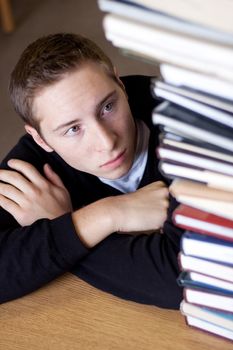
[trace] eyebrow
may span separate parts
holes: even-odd
[[[109,98],[115,96],[117,92],[118,91],[114,90],[109,93],[96,105],[95,110],[96,115],[98,114],[100,110],[103,105]],[[58,126],[54,129],[53,128],[53,132],[57,132],[59,130],[72,125],[75,123],[81,122],[80,121],[80,119],[75,119],[63,124],[62,124]]]

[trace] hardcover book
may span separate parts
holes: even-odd
[[[201,273],[202,275],[203,271],[206,275],[216,278],[233,283],[233,265],[219,263],[191,256],[187,256],[180,252],[178,258],[181,270]]]
[[[220,159],[213,157],[198,154],[192,151],[186,150],[182,150],[173,146],[164,145],[160,144],[160,145],[157,149],[157,154],[160,159],[164,160],[175,161],[175,163],[182,165],[194,165],[199,168],[208,170],[228,175],[233,176],[233,163]]]
[[[228,339],[233,340],[233,331],[230,330],[204,320],[191,316],[187,315],[189,316],[186,316],[186,321],[189,326],[192,326],[200,329],[214,334]]]
[[[152,25],[165,29],[174,31],[182,34],[185,33],[188,35],[211,41],[229,45],[233,44],[233,39],[230,34],[221,32],[217,30],[193,23],[189,21],[179,19],[175,17],[164,12],[159,11],[134,3],[130,1],[108,0],[98,0],[99,7],[102,11],[107,12]]]
[[[164,99],[171,100],[168,96],[172,96],[173,99],[179,97],[184,97],[191,100],[204,104],[208,105],[221,110],[228,112],[232,114],[233,112],[233,105],[232,101],[219,97],[209,94],[211,93],[201,92],[193,88],[172,85],[154,78],[152,85],[152,91],[156,97],[160,97]]]
[[[199,234],[195,232],[189,231],[185,231],[181,239],[181,249],[184,254],[193,256],[222,263],[229,264],[233,265],[233,243],[220,239],[203,234]]]
[[[216,121],[233,129],[233,116],[232,112],[223,111],[221,108],[217,107],[217,103],[213,106],[204,102],[196,101],[185,96],[180,95],[174,92],[170,91],[163,90],[155,86],[154,90],[155,96],[162,98],[187,109],[196,113],[201,114],[205,118]]]
[[[163,78],[166,82],[172,84],[176,86],[187,87],[194,89],[198,91],[214,95],[215,96],[230,100],[232,104],[233,97],[232,82],[226,76],[225,79],[220,79],[215,75],[217,74],[209,75],[207,71],[203,74],[193,70],[189,70],[184,67],[178,66],[173,66],[164,63],[160,65],[160,71]]]
[[[177,207],[173,213],[172,217],[173,221],[177,226],[187,230],[195,231],[200,233],[205,234],[218,238],[227,240],[233,243],[233,221],[198,209],[182,204]]]
[[[217,292],[227,295],[228,295],[233,297],[233,283],[209,276],[205,274],[204,275],[205,271],[202,272],[204,273],[199,273],[192,271],[186,272],[188,271],[182,271],[179,276],[177,280],[178,284],[182,287],[198,288],[203,290]]]
[[[135,53],[143,54],[149,58],[180,65],[189,68],[203,72],[207,71],[210,74],[233,81],[233,51],[227,46],[217,45],[216,43],[208,42],[184,35],[177,34],[173,31],[165,30],[133,20],[129,20],[124,17],[111,14],[107,14],[104,18],[103,23],[107,39],[111,41],[114,45],[127,50],[131,50]]]
[[[233,313],[233,298],[219,293],[206,292],[205,290],[201,290],[188,288],[184,288],[184,298],[187,302],[198,305],[203,306],[209,307]]]
[[[232,1],[225,0],[221,1],[221,3],[217,0],[205,0],[204,2],[200,0],[185,1],[179,0],[174,1],[170,0],[130,0],[130,3],[134,3],[140,5],[156,10],[161,11],[179,18],[187,20],[195,23],[202,24],[208,27],[215,28],[221,31],[226,32],[233,33],[232,25],[232,21],[233,5]]]
[[[161,146],[165,145],[173,147],[176,147],[177,149],[190,151],[194,153],[211,157],[228,162],[232,163],[233,165],[233,152],[232,152],[225,150],[224,151],[216,145],[210,144],[203,141],[187,138],[183,136],[175,134],[168,132],[162,132],[160,135],[160,144]]]
[[[194,180],[207,185],[214,188],[233,192],[233,184],[232,177],[211,171],[192,166],[176,164],[168,161],[160,161],[159,166],[160,171],[163,175],[173,179],[179,178],[189,180]],[[205,197],[202,199],[202,203],[198,203],[198,200],[193,196],[183,195],[177,194],[176,198],[180,202],[203,210],[210,205],[214,204],[214,201]],[[222,216],[223,211],[219,205],[217,205],[218,211],[210,211],[214,214]],[[232,210],[232,203],[228,203],[225,206],[223,202],[222,205],[227,209]],[[223,216],[233,220],[233,215],[229,213],[229,216],[227,213]]]
[[[218,311],[214,309],[206,307],[203,307],[188,303],[187,302],[183,300],[180,306],[181,313],[185,316],[190,316],[195,317],[214,324],[219,326],[230,330],[233,332],[233,314],[228,312]]]
[[[168,127],[176,131],[175,133],[180,131],[188,137],[194,137],[197,139],[213,144],[217,144],[221,147],[230,151],[233,152],[233,130],[227,127],[216,121],[203,119],[201,115],[192,111],[188,111],[176,105],[166,101],[154,109],[152,117],[154,124],[159,125],[163,125]]]

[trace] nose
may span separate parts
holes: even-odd
[[[115,148],[117,139],[117,136],[114,131],[107,126],[102,124],[98,124],[94,132],[95,136],[94,138],[95,148],[98,152],[102,152],[111,151]]]

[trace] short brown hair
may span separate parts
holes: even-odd
[[[65,74],[74,70],[81,64],[87,62],[88,60],[100,63],[105,67],[110,75],[114,77],[114,68],[112,63],[108,56],[91,40],[80,35],[68,33],[59,33],[41,37],[27,47],[23,52],[11,75],[9,87],[10,96],[15,110],[21,117],[25,123],[34,127],[39,130],[38,122],[34,117],[32,111],[33,100],[36,94],[46,87],[60,80]]]

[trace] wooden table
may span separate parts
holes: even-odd
[[[231,342],[186,326],[184,319],[178,311],[160,309],[152,306],[142,305],[132,302],[125,301],[98,290],[92,287],[70,274],[66,274],[52,283],[29,295],[17,300],[0,305],[0,350],[27,349],[33,350],[40,349],[70,350],[74,349],[87,350],[95,350],[116,349],[133,350],[137,349],[150,350],[172,349],[187,350],[198,349],[205,350],[233,350]]]

